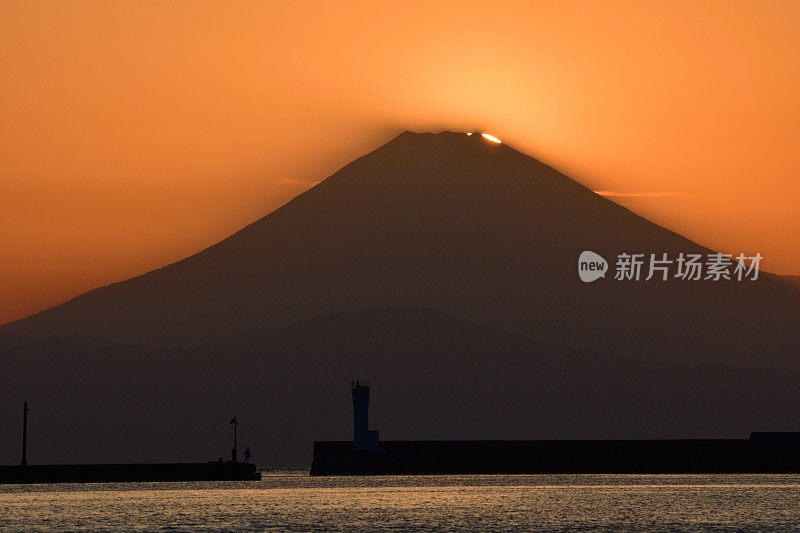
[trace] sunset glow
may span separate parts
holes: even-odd
[[[489,134],[483,133],[482,136],[486,139],[492,142],[497,143],[501,143],[501,140],[494,136]]]
[[[506,144],[535,157],[657,223],[718,251],[761,251],[766,271],[800,275],[800,248],[791,229],[800,227],[800,154],[798,140],[800,76],[799,2],[633,2],[511,2],[500,8],[488,2],[327,3],[217,2],[206,0],[163,2],[123,0],[108,2],[45,0],[0,3],[0,296],[0,324],[28,315],[91,289],[158,268],[206,248],[280,206],[351,161],[404,131],[493,131]]]

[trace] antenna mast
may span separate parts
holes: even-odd
[[[23,411],[23,425],[22,448],[22,453],[21,466],[27,466],[27,417],[29,409],[28,408],[28,403],[29,402],[25,401]]]

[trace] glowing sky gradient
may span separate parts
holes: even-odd
[[[535,156],[653,220],[706,245],[728,252],[762,252],[765,270],[800,274],[800,180],[800,56],[800,3],[790,1],[588,2],[393,2],[115,1],[28,0],[0,2],[0,323],[21,317],[94,287],[145,272],[198,251],[244,226],[404,129],[488,131],[508,144]]]

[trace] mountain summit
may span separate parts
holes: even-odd
[[[88,292],[63,304],[0,328],[0,333],[27,336],[84,335],[127,344],[181,347],[260,329],[275,330],[315,316],[391,306],[432,309],[463,320],[535,339],[640,358],[685,362],[759,363],[800,369],[796,351],[800,343],[800,290],[764,272],[755,282],[670,281],[615,281],[611,277],[586,285],[576,276],[577,259],[582,250],[596,251],[613,264],[618,253],[711,253],[707,249],[651,222],[583,186],[550,167],[505,145],[463,133],[414,133],[408,131],[345,167],[287,204],[212,247],[179,262],[135,278]]]

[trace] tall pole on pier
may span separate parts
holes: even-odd
[[[28,408],[28,403],[29,402],[25,401],[23,411],[23,426],[22,449],[22,453],[21,466],[27,466],[27,417],[29,409]]]

